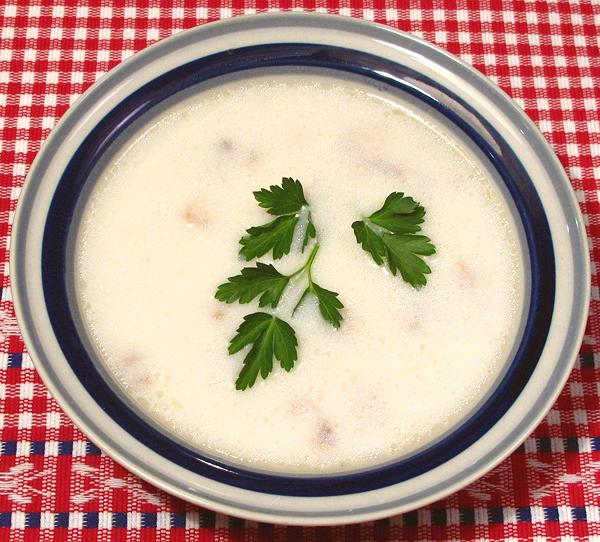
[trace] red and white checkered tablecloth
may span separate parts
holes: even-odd
[[[438,0],[433,8],[420,2],[386,2],[379,0],[251,0],[187,0],[165,8],[156,0],[149,3],[81,1],[1,0],[0,11],[0,541],[45,540],[184,540],[188,541],[291,540],[595,540],[600,542],[600,312],[597,267],[600,262],[600,7],[598,0],[472,0]],[[510,457],[482,479],[455,494],[418,511],[371,523],[327,528],[302,528],[257,524],[203,510],[175,499],[136,478],[103,454],[76,429],[48,393],[32,365],[19,333],[11,300],[8,250],[14,211],[28,168],[45,138],[72,101],[105,72],[136,51],[171,34],[206,22],[249,13],[292,9],[327,12],[375,21],[424,37],[464,59],[503,87],[539,126],[558,155],[569,176],[586,220],[592,253],[592,297],[590,318],[581,353],[564,392],[535,433]]]

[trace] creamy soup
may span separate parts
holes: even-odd
[[[523,300],[523,264],[514,221],[505,201],[477,158],[431,117],[400,96],[351,82],[297,74],[256,77],[203,90],[154,116],[124,143],[104,167],[85,207],[76,244],[75,269],[78,303],[93,346],[130,399],[158,424],[200,451],[252,467],[295,472],[332,472],[378,464],[416,450],[446,432],[481,401],[503,369],[519,332]],[[245,315],[259,311],[257,302],[225,304],[214,299],[217,286],[250,264],[239,258],[239,241],[246,229],[273,219],[256,202],[251,192],[279,183],[285,175],[301,181],[321,245],[312,270],[315,282],[338,293],[344,305],[339,331],[322,319],[314,299],[309,299],[292,315],[302,284],[289,288],[277,309],[263,308],[294,326],[298,341],[298,359],[289,374],[276,363],[272,375],[241,392],[234,387],[247,350],[228,356],[228,344]],[[379,265],[357,243],[350,224],[380,208],[388,194],[395,191],[410,195],[427,209],[422,231],[435,243],[437,254],[424,258],[432,270],[427,285],[417,290]],[[288,257],[274,261],[268,255],[259,259],[285,273],[294,270],[308,258],[294,247]]]

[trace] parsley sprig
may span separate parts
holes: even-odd
[[[289,275],[282,274],[273,265],[259,262],[253,267],[244,267],[239,275],[229,277],[227,282],[219,285],[215,294],[216,299],[228,303],[238,302],[245,305],[258,297],[259,307],[277,308],[290,282],[303,276],[307,279],[307,286],[293,310],[292,315],[308,296],[315,295],[322,317],[334,327],[339,328],[343,318],[340,311],[343,307],[337,293],[326,289],[313,281],[312,269],[319,247],[309,205],[305,197],[301,183],[291,178],[283,178],[281,186],[274,185],[253,193],[260,206],[278,218],[264,225],[249,228],[240,240],[242,247],[240,254],[248,261],[272,251],[273,259],[279,259],[290,252],[296,230],[301,221],[305,221],[301,249],[302,253],[311,239],[315,239],[313,247],[305,263]],[[285,321],[271,314],[258,312],[246,316],[229,345],[229,354],[235,354],[247,346],[252,345],[244,360],[242,369],[236,381],[236,389],[244,390],[253,386],[259,374],[265,379],[273,371],[273,358],[280,361],[281,368],[289,372],[297,359],[297,341],[294,329]]]
[[[421,230],[421,225],[424,221],[425,211],[424,207],[410,197],[405,196],[400,192],[392,192],[386,199],[383,206],[368,217],[352,224],[356,239],[365,251],[369,252],[375,262],[379,265],[386,263],[390,271],[394,276],[399,271],[404,281],[416,288],[423,286],[427,283],[426,275],[432,271],[422,257],[435,254],[435,247],[429,238],[423,235],[417,235]]]

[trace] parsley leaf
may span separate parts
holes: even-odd
[[[394,233],[400,234],[407,233],[415,233],[421,230],[420,224],[424,222],[425,209],[411,197],[405,197],[403,193],[393,192],[385,200],[383,207],[368,217],[371,222]]]
[[[320,311],[323,318],[331,323],[336,329],[340,327],[341,320],[343,318],[339,311],[344,306],[338,298],[338,293],[325,289],[313,282],[311,283],[312,291],[316,296],[318,301]]]
[[[421,225],[424,221],[425,209],[411,197],[405,197],[403,193],[392,192],[386,199],[382,208],[375,212],[367,218],[352,224],[356,239],[365,251],[369,252],[377,264],[381,265],[386,261],[389,269],[394,276],[399,271],[404,281],[416,288],[423,286],[427,283],[426,275],[432,272],[421,256],[429,256],[435,253],[435,247],[429,238],[423,235],[415,235],[421,231]]]
[[[231,340],[228,351],[230,356],[252,343],[252,347],[244,359],[243,367],[236,381],[236,390],[243,390],[253,386],[259,374],[265,379],[273,371],[273,357],[279,360],[281,367],[288,372],[292,369],[297,358],[297,341],[295,333],[292,327],[281,319],[267,313],[257,312],[244,317],[244,321],[237,330],[237,335]]]
[[[326,289],[322,287],[310,280],[307,288],[303,293],[294,310],[294,313],[308,295],[313,294],[317,299],[321,316],[334,327],[338,329],[343,318],[339,310],[344,307],[340,300],[338,298],[338,293]]]
[[[244,247],[240,250],[240,254],[248,261],[258,257],[262,256],[272,250],[274,259],[279,259],[289,253],[293,239],[294,231],[298,221],[297,216],[291,215],[289,216],[281,216],[270,222],[260,226],[252,227],[246,230],[249,235],[242,237],[239,242]]]
[[[278,217],[269,223],[246,230],[247,235],[240,238],[241,249],[240,254],[248,261],[262,256],[272,250],[274,259],[279,259],[290,252],[296,227],[304,212],[307,212],[306,216],[307,224],[302,244],[303,252],[310,239],[316,237],[316,231],[309,211],[304,211],[308,206],[301,183],[291,178],[283,178],[281,186],[273,185],[268,189],[263,189],[253,193],[260,206],[266,209],[269,213]]]
[[[300,182],[291,178],[284,178],[282,180],[282,186],[272,185],[267,189],[263,189],[253,192],[255,199],[259,202],[259,206],[266,209],[270,214],[280,216],[299,212],[303,207],[308,205],[303,192],[303,188]]]
[[[228,282],[219,285],[214,298],[227,303],[231,303],[237,300],[242,304],[250,302],[260,294],[259,304],[260,308],[269,305],[273,308],[277,307],[283,293],[289,282],[290,277],[280,274],[273,265],[257,262],[256,267],[249,267],[243,268],[240,275],[227,278]]]

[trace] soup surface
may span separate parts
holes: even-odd
[[[155,116],[123,142],[102,170],[84,209],[76,245],[75,270],[78,303],[93,346],[125,392],[148,417],[192,446],[212,455],[253,467],[292,472],[333,472],[379,464],[419,448],[445,432],[480,402],[501,372],[517,337],[523,301],[523,263],[513,220],[504,199],[475,158],[424,112],[399,96],[356,83],[298,74],[251,78],[226,84],[191,95]],[[301,181],[321,246],[312,270],[315,282],[340,294],[343,320],[338,331],[322,319],[315,301],[310,298],[291,316],[304,282],[289,289],[277,309],[263,308],[293,325],[298,339],[298,360],[289,374],[276,365],[270,377],[241,392],[234,385],[247,350],[228,356],[228,344],[245,315],[258,311],[257,304],[226,304],[214,299],[217,286],[249,264],[239,258],[239,241],[246,229],[273,219],[256,202],[251,192],[279,183],[285,175]],[[357,243],[350,224],[380,208],[387,196],[394,191],[412,196],[427,209],[422,231],[435,243],[437,254],[425,258],[432,271],[425,286],[417,290],[379,265]],[[288,257],[274,261],[266,256],[259,259],[287,274],[303,263],[311,250],[300,253],[295,245]]]

